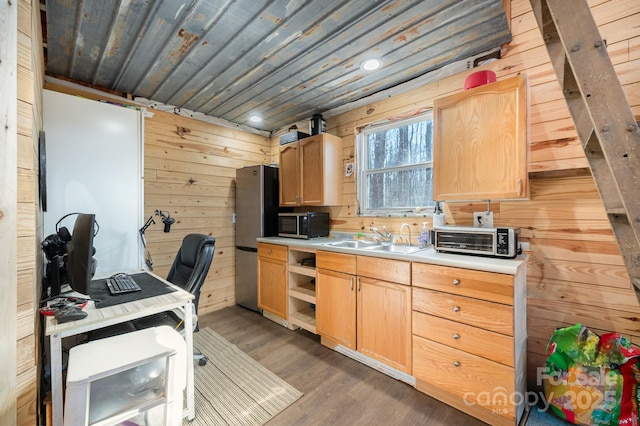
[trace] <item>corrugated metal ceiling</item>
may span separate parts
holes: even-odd
[[[187,109],[259,129],[271,131],[405,82],[453,62],[491,50],[512,39],[501,0],[430,1],[336,0],[99,0],[46,0],[47,40],[47,74]],[[383,68],[373,72],[362,72],[359,64],[369,56],[383,59]],[[265,121],[258,124],[248,122],[250,113],[260,114]]]

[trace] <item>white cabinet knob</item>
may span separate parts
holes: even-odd
[[[454,334],[452,335],[453,339],[457,340],[458,339],[460,338],[459,334],[455,333],[457,334]]]
[[[459,367],[460,366],[460,362],[458,361],[454,361],[453,364],[455,367]]]
[[[452,283],[454,284],[452,285],[459,285],[460,283],[461,282],[457,279],[453,279]]]
[[[454,312],[458,312],[460,311],[460,307],[456,306],[454,306],[453,309]]]

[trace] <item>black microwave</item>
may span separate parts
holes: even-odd
[[[305,239],[328,236],[329,234],[329,225],[330,221],[328,212],[307,212],[303,213],[278,213],[278,236],[284,237],[301,238]]]

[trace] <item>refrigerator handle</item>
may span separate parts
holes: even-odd
[[[252,252],[256,252],[258,251],[257,248],[253,247],[241,246],[236,246],[236,249],[242,251]]]

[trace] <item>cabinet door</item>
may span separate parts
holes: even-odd
[[[283,319],[287,319],[286,262],[260,256],[258,258],[258,307],[266,311]]]
[[[303,139],[300,143],[300,172],[301,180],[300,205],[324,205],[324,145],[322,135],[318,135],[313,137]]]
[[[489,200],[528,198],[528,184],[527,155],[528,151],[527,126],[526,77],[521,75],[434,100],[434,166],[433,171],[434,199],[448,201]]]
[[[355,277],[351,275],[322,269],[318,269],[316,273],[316,327],[317,333],[353,350],[356,350],[356,304]]]
[[[411,287],[363,277],[358,277],[357,308],[357,350],[362,353],[406,373],[411,373]]]
[[[279,177],[279,202],[280,206],[298,206],[298,197],[300,193],[299,156],[299,143],[295,142],[283,146],[280,150]]]

